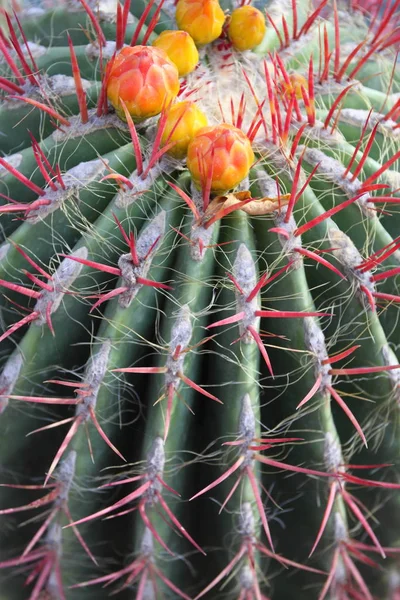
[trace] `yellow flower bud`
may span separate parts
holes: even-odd
[[[307,79],[303,76],[297,73],[290,73],[289,76],[290,83],[286,82],[284,79],[280,81],[278,87],[282,94],[290,96],[294,93],[297,99],[302,99],[302,86],[308,92],[308,83]]]
[[[179,75],[181,77],[185,76],[194,70],[199,60],[199,55],[195,44],[191,36],[185,31],[180,31],[166,30],[161,33],[154,41],[152,45],[155,47],[162,48],[166,53],[170,60],[175,64],[178,69]]]
[[[218,0],[179,0],[176,7],[176,20],[179,28],[189,33],[197,45],[203,45],[212,42],[220,36],[225,19],[225,15],[219,4]]]
[[[163,146],[172,141],[177,143],[166,153],[178,159],[183,159],[186,155],[189,143],[200,129],[206,127],[208,123],[207,118],[194,102],[190,101],[184,101],[174,104],[171,108],[168,115],[162,137],[161,144]]]
[[[260,44],[265,34],[266,29],[265,18],[261,11],[251,6],[242,6],[232,12],[228,29],[228,35],[235,49],[242,51],[252,49]]]
[[[250,141],[240,129],[226,123],[201,129],[189,144],[187,158],[187,166],[197,187],[204,185],[207,178],[211,176],[211,192],[222,193],[233,188],[241,182],[248,174],[251,166],[254,161],[254,155]]]

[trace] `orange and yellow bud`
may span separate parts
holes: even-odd
[[[107,88],[107,96],[120,118],[125,120],[124,112],[120,102],[120,98],[125,104],[133,120],[137,122],[158,114],[175,99],[180,89],[178,70],[162,49],[143,46],[125,47],[117,55],[110,70]]]
[[[261,11],[254,7],[250,6],[242,6],[232,12],[230,19],[228,30],[228,35],[235,49],[242,51],[253,49],[260,44],[265,34],[266,28],[265,18]]]
[[[190,34],[196,44],[203,45],[212,42],[220,36],[225,19],[225,15],[217,0],[179,0],[176,7],[176,20],[179,28]]]
[[[165,30],[154,41],[152,45],[165,51],[169,59],[175,64],[178,69],[179,75],[181,77],[185,76],[194,70],[199,60],[199,54],[193,39],[186,31]]]
[[[240,129],[228,124],[206,127],[198,132],[188,146],[187,165],[193,180],[197,187],[203,187],[210,176],[211,178],[211,192],[222,193],[235,187],[247,176],[254,159],[254,155],[250,140]]]
[[[189,144],[199,130],[207,126],[207,118],[204,113],[200,110],[194,102],[190,101],[184,101],[175,104],[170,108],[163,133],[161,142],[163,146],[170,142],[177,142],[167,153],[178,159],[182,159],[186,156]]]
[[[282,94],[285,95],[290,96],[294,93],[297,99],[302,99],[302,88],[303,86],[307,92],[308,88],[308,83],[307,79],[303,76],[297,73],[292,73],[287,77],[289,77],[290,83],[289,83],[283,79],[279,83],[279,88]]]

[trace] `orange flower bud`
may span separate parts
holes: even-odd
[[[140,121],[160,113],[165,106],[172,102],[177,95],[180,87],[177,67],[171,61],[162,49],[143,46],[125,47],[117,55],[111,67],[107,88],[107,96],[120,118],[125,120],[124,112],[120,103],[120,98],[124,101],[134,121]]]
[[[198,51],[192,38],[186,31],[178,31],[168,30],[162,32],[154,41],[152,45],[158,48],[162,48],[166,53],[170,60],[177,66],[180,78],[193,71],[198,63],[199,59]]]
[[[187,166],[197,187],[201,187],[211,175],[211,191],[219,193],[232,189],[246,177],[254,160],[254,155],[250,141],[240,129],[228,124],[222,124],[201,129],[189,144],[187,158]]]
[[[179,0],[176,7],[176,20],[179,28],[189,33],[197,45],[203,45],[212,42],[220,36],[225,19],[225,15],[219,4],[218,0]]]
[[[297,73],[291,73],[289,76],[290,84],[283,80],[279,81],[279,89],[283,95],[287,95],[290,96],[294,93],[297,99],[302,99],[302,88],[303,86],[307,92],[308,88],[308,83],[307,79],[303,76]]]
[[[207,118],[194,102],[190,101],[185,101],[174,104],[169,111],[162,137],[161,142],[163,146],[172,141],[177,143],[167,152],[172,156],[179,159],[183,159],[186,155],[189,143],[200,129],[207,126]]]
[[[261,11],[251,6],[242,6],[232,12],[228,29],[228,35],[235,49],[242,51],[252,49],[260,44],[265,34],[266,29],[265,18]]]

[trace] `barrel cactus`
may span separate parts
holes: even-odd
[[[23,8],[5,13],[1,35],[0,180],[2,244],[0,248],[1,321],[0,428],[0,600],[104,599],[110,595],[137,600],[220,598],[243,600],[396,600],[400,597],[399,420],[400,388],[400,143],[399,2],[276,0],[262,2],[203,0],[125,0],[124,4],[71,0],[54,8]]]

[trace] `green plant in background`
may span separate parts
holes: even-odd
[[[243,1],[220,6],[217,0],[125,1],[124,5],[79,1],[47,10],[32,8],[6,15],[1,36],[0,178],[2,243],[0,250],[1,320],[0,429],[0,599],[45,600],[105,598],[117,592],[120,598],[230,598],[240,600],[399,600],[399,432],[400,123],[400,76],[397,65],[400,3],[278,1],[256,8]]]

